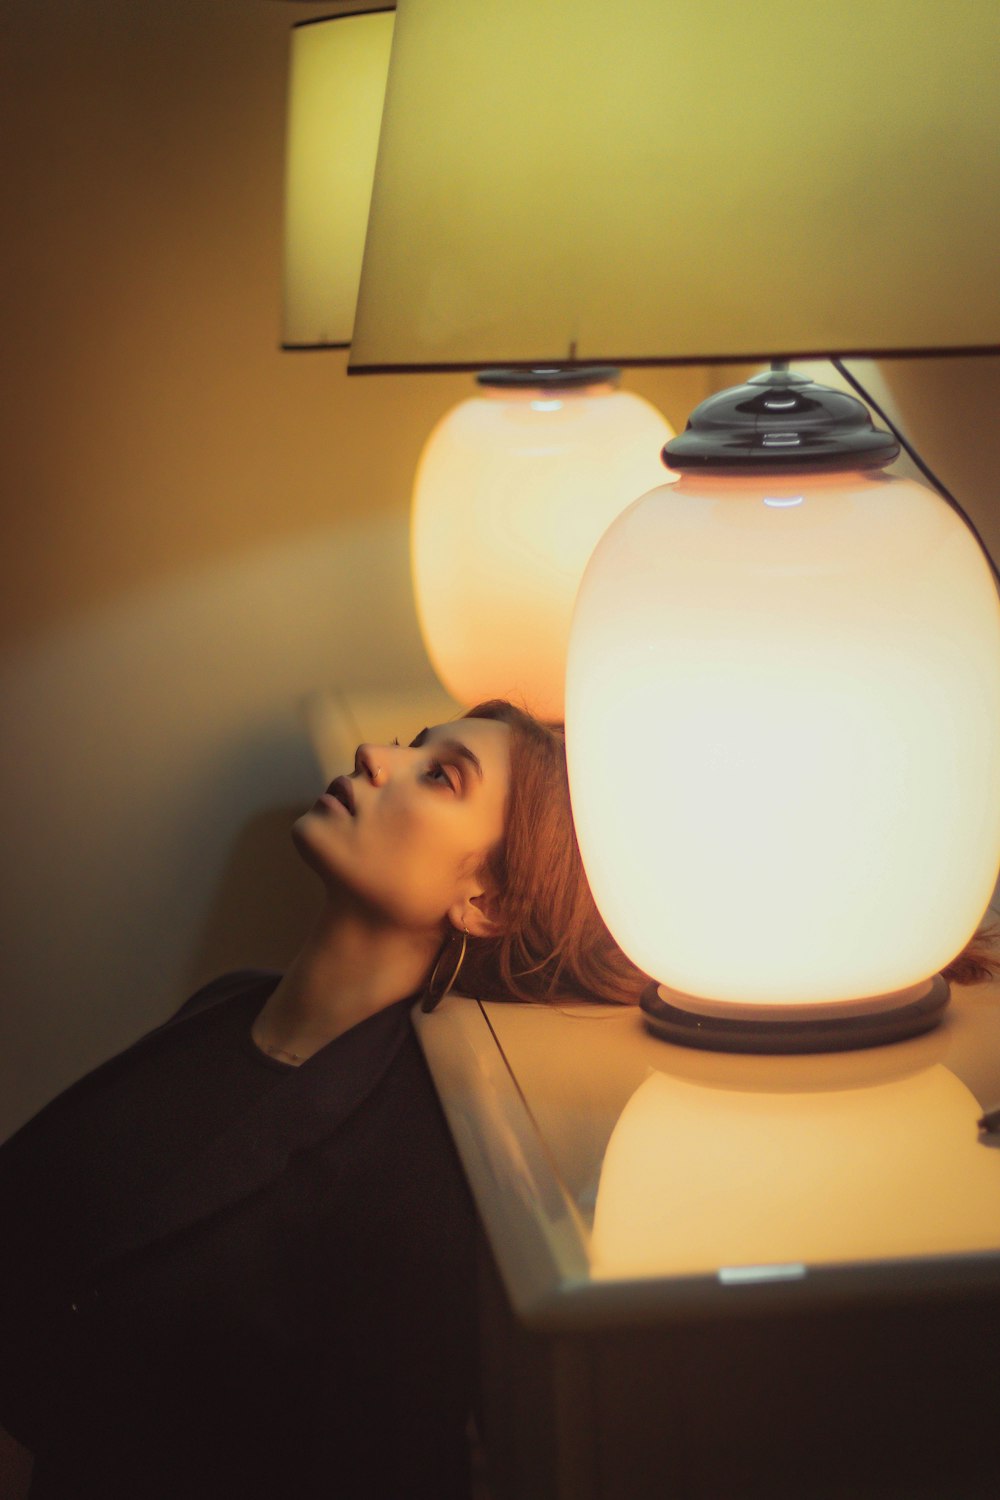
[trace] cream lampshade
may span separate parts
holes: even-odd
[[[522,701],[543,718],[563,718],[566,653],[573,602],[582,572],[599,538],[620,511],[649,486],[665,478],[658,451],[673,434],[668,422],[643,398],[617,389],[617,369],[579,368],[575,370],[489,371],[478,376],[479,392],[449,412],[430,435],[419,463],[412,512],[412,563],[418,613],[425,644],[439,678],[454,698],[467,704],[500,695]]]
[[[351,338],[394,23],[394,11],[385,8],[300,23],[292,31],[288,116],[286,137],[283,348],[347,347]]]
[[[589,0],[400,0],[350,368],[354,371],[570,361],[628,363],[1000,347],[1000,300],[996,293],[996,205],[1000,198],[1000,92],[995,84],[1000,12],[982,0],[850,0],[804,6],[800,0],[630,0],[625,7]]]
[[[704,403],[664,455],[682,478],[639,499],[606,532],[584,574],[574,616],[567,675],[567,730],[574,817],[587,872],[603,917],[629,956],[661,983],[646,1008],[666,1035],[699,1045],[780,1049],[878,1041],[932,1024],[947,994],[932,978],[968,941],[991,900],[1000,853],[1000,603],[987,560],[962,520],[929,488],[881,472],[897,451],[888,434],[875,432],[861,403],[793,374],[774,372]]]

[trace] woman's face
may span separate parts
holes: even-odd
[[[466,919],[471,933],[477,913],[467,904],[484,890],[477,876],[489,852],[502,836],[510,769],[510,730],[503,722],[482,719],[467,719],[423,730],[409,746],[364,744],[358,747],[353,774],[337,778],[293,828],[293,836],[300,853],[327,882],[343,888],[400,925],[418,929],[439,928],[446,917],[459,926]]]

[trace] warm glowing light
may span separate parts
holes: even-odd
[[[546,394],[540,387],[488,387],[450,412],[432,432],[420,461],[415,490],[412,529],[412,561],[419,618],[427,650],[441,682],[456,699],[467,704],[496,694],[521,699],[542,716],[562,718],[566,651],[574,596],[586,562],[603,531],[636,496],[666,476],[659,452],[673,429],[646,400],[604,384]]]
[[[1000,1249],[1000,1154],[977,1146],[976,1120],[982,1108],[967,1087],[944,1066],[939,1063],[917,1074],[855,1088],[772,1093],[713,1087],[656,1072],[630,1098],[612,1133],[601,1169],[591,1247],[594,1275],[608,1277],[719,1273],[722,1280],[766,1280],[800,1276],[807,1265]]]
[[[284,343],[288,348],[349,344],[351,339],[379,135],[394,19],[392,10],[308,21],[293,28],[286,151]]]
[[[934,974],[966,944],[991,899],[1000,853],[1000,603],[987,563],[971,534],[950,508],[922,485],[877,473],[776,477],[774,472],[754,478],[691,473],[635,502],[602,538],[580,586],[568,662],[567,722],[574,817],[585,864],[601,913],[630,957],[658,980],[687,995],[748,1004],[844,1001],[901,990]]]

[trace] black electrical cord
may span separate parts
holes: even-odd
[[[989,564],[998,588],[1000,590],[1000,572],[983,538],[974,522],[955,497],[934,473],[886,413],[838,357],[831,357],[830,362],[842,377],[878,416],[901,446],[921,473],[963,520],[977,541]]]

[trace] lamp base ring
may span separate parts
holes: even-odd
[[[776,1054],[811,1053],[852,1050],[889,1044],[922,1034],[938,1025],[951,996],[948,983],[939,973],[917,997],[886,996],[884,1007],[870,999],[855,1005],[823,1006],[821,1015],[808,1005],[767,1007],[764,1014],[755,1014],[753,1007],[733,1005],[731,1013],[717,1002],[704,1002],[706,1008],[700,1011],[697,997],[679,995],[652,981],[643,992],[640,1004],[646,1026],[658,1038],[681,1045],[721,1052]]]

